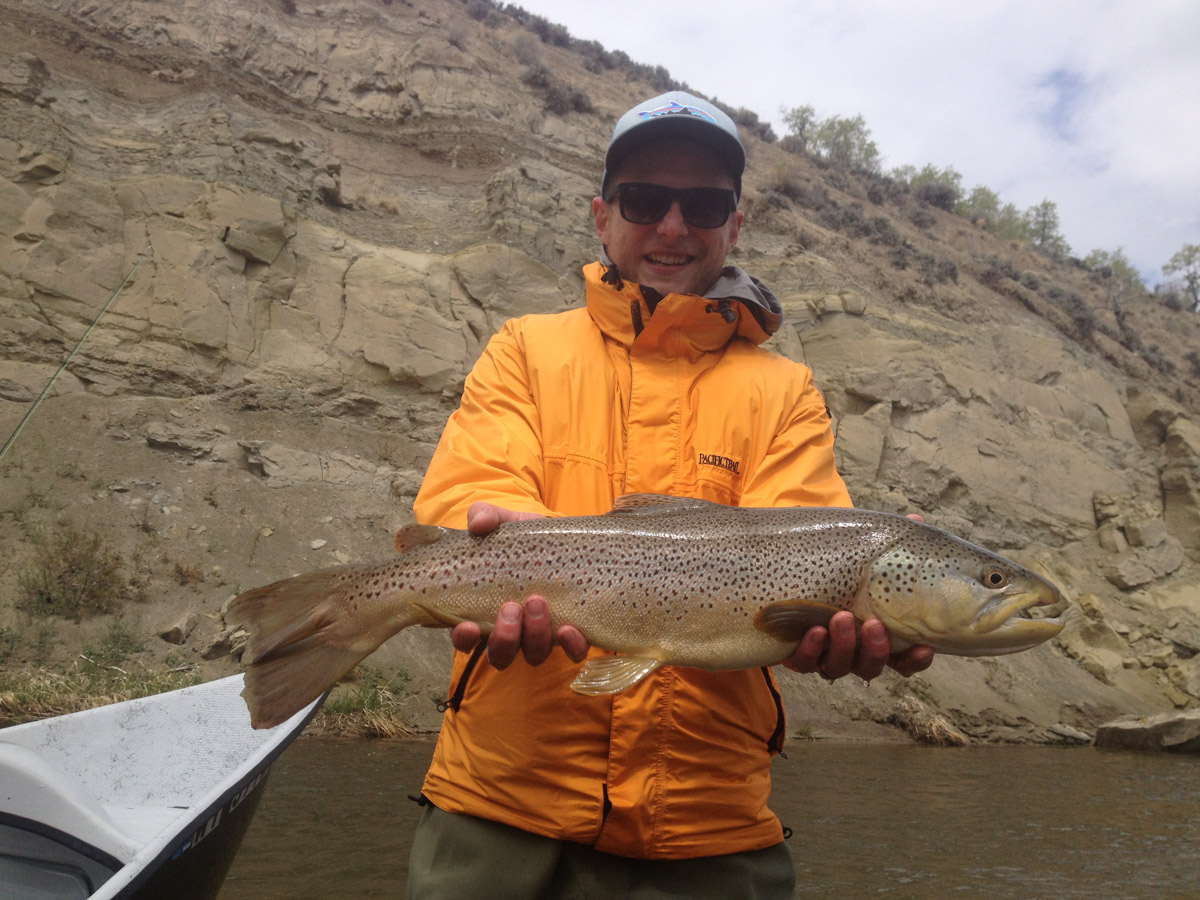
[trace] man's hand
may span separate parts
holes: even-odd
[[[863,623],[860,634],[856,635],[854,616],[848,612],[839,612],[832,617],[828,628],[815,627],[809,630],[791,657],[783,661],[784,666],[800,673],[819,672],[828,682],[852,673],[868,681],[878,676],[887,665],[907,678],[930,667],[934,654],[931,647],[920,645],[895,654],[890,652],[890,643],[886,628],[878,618],[872,618]],[[919,522],[925,521],[920,514],[912,513],[906,517]]]
[[[869,619],[857,634],[853,615],[844,611],[833,615],[828,628],[816,627],[809,630],[792,656],[782,663],[787,667],[802,673],[819,672],[831,680],[853,673],[866,680],[875,679],[888,665],[906,677],[927,669],[934,658],[932,648],[920,646],[892,655],[886,628],[879,619]],[[544,597],[535,595],[527,598],[524,603],[510,602],[503,604],[487,641],[488,661],[497,669],[507,668],[521,652],[529,664],[538,665],[547,659],[556,642],[573,661],[583,661],[590,645],[579,630],[569,624],[552,631],[549,612]],[[512,511],[486,502],[476,502],[468,509],[468,530],[475,535],[486,535],[502,523],[540,518],[538,514]],[[452,628],[451,637],[455,649],[469,653],[482,638],[482,628],[475,622],[464,622]]]
[[[818,672],[831,681],[852,673],[868,681],[878,676],[887,665],[906,677],[927,669],[932,661],[935,652],[927,646],[916,646],[896,654],[890,653],[890,643],[886,628],[878,618],[872,618],[863,623],[860,633],[856,634],[854,615],[846,611],[840,611],[831,618],[828,628],[817,626],[808,631],[791,657],[782,662],[785,667],[801,673]]]
[[[533,595],[523,603],[509,602],[503,604],[487,642],[488,660],[494,668],[504,669],[514,661],[518,653],[523,653],[529,665],[539,665],[548,658],[554,643],[558,643],[570,659],[577,662],[584,660],[590,646],[587,640],[574,626],[564,625],[552,632],[549,612],[544,597]],[[468,530],[472,535],[486,535],[502,523],[540,518],[538,514],[511,511],[487,502],[476,502],[468,509]],[[482,638],[482,630],[476,622],[465,622],[453,627],[451,634],[452,645],[462,652],[470,652]]]

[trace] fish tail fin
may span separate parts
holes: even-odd
[[[242,657],[246,665],[243,697],[249,707],[252,727],[257,729],[277,726],[320,696],[398,630],[417,621],[381,622],[373,629],[352,613],[352,605],[345,602],[345,566],[297,576],[243,593],[232,602],[226,617],[243,625],[250,634]]]

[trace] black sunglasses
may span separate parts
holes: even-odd
[[[619,206],[622,217],[631,224],[650,225],[659,222],[669,211],[673,203],[678,200],[682,217],[689,226],[702,229],[711,229],[723,226],[738,204],[734,190],[711,187],[673,188],[652,183],[626,182],[615,185],[604,199],[607,203],[619,194]]]

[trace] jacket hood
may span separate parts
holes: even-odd
[[[718,279],[705,295],[709,299],[738,301],[750,312],[763,330],[769,336],[775,333],[783,322],[783,309],[780,302],[770,289],[763,282],[736,266],[726,266]]]
[[[720,276],[702,297],[718,302],[712,310],[723,316],[726,322],[738,323],[737,332],[756,343],[762,343],[779,329],[783,321],[783,309],[781,303],[768,286],[739,267],[730,265],[723,268]],[[600,279],[620,292],[633,286],[641,297],[658,296],[653,290],[624,280],[606,251],[602,251],[600,263],[603,269]],[[749,314],[755,328],[739,314],[739,310]],[[585,276],[589,276],[591,265],[585,269]]]

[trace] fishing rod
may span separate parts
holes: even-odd
[[[0,460],[1,462],[33,415],[49,394],[58,379],[71,363],[81,347],[131,279],[139,266],[146,253],[152,249],[149,242],[146,247],[138,254],[136,260],[123,280],[113,292],[109,299],[84,333],[76,343],[66,359],[50,379],[38,397],[22,418],[12,433],[0,449]]]

